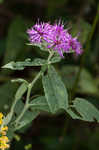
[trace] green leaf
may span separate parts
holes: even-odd
[[[61,72],[59,72],[62,78],[64,83],[68,89],[72,89],[72,87],[76,78],[77,73],[78,69],[78,67],[73,65],[74,66],[66,65],[67,66],[62,66],[59,71]]]
[[[74,107],[79,114],[80,114],[81,118],[79,119],[86,121],[91,121],[89,122],[95,121],[95,120],[99,122],[99,110],[90,102],[82,98],[76,98],[73,103],[73,109]]]
[[[48,64],[47,60],[43,59],[37,58],[32,61],[30,60],[32,59],[27,58],[29,59],[24,60],[26,61],[15,62],[13,61],[3,66],[2,68],[5,68],[13,70],[22,70],[26,67],[36,66],[40,66],[47,65]],[[59,57],[56,57],[52,58],[52,59],[49,63],[49,64],[58,62],[62,59]]]
[[[33,66],[41,66],[47,64],[47,61],[43,59],[37,58],[36,59],[35,58],[32,62],[31,59],[26,59],[25,61],[15,62],[13,61],[3,66],[2,68],[6,68],[14,70],[22,70],[26,67]]]
[[[30,107],[32,110],[36,109],[37,110],[50,112],[50,110],[47,102],[45,96],[40,96],[40,97],[33,99],[30,103]]]
[[[74,112],[73,111],[71,108],[69,108],[66,110],[69,115],[74,119],[80,119],[80,117]]]
[[[13,102],[14,104],[15,105],[19,99],[21,99],[21,98],[26,91],[27,90],[27,84],[26,83],[21,84],[21,86],[18,89],[15,95],[15,101]],[[14,110],[8,113],[7,116],[4,118],[4,122],[3,123],[4,125],[7,125],[11,121],[13,113]],[[14,109],[14,108],[13,109]]]
[[[21,112],[24,106],[24,104],[21,99],[20,102],[19,100],[15,106],[15,109],[14,109],[16,116],[20,115]]]
[[[28,84],[29,83],[25,80],[21,78],[16,78],[18,79],[14,79],[10,81],[13,82],[24,83]]]
[[[18,99],[22,99],[21,98],[26,91],[27,89],[27,84],[26,83],[22,83],[20,87],[18,89],[15,95],[15,99],[20,100]]]
[[[54,57],[49,61],[52,63],[60,62],[61,61],[61,57],[60,56],[56,56]]]
[[[10,141],[13,139],[14,135],[14,128],[12,126],[8,126],[7,136]]]
[[[16,130],[18,130],[23,127],[30,123],[38,116],[40,112],[38,110],[34,110],[32,111],[26,111],[24,115],[20,121],[19,125],[18,126],[17,128],[16,126]]]
[[[48,74],[44,76],[43,76],[42,80],[45,94],[46,99],[51,112],[54,113],[55,113],[60,109],[65,109],[65,111],[68,107],[68,96],[67,91],[61,79],[55,70],[53,66],[49,66],[48,70]]]
[[[12,112],[11,112],[9,113],[8,113],[6,117],[5,117],[3,121],[3,125],[8,125],[8,124],[10,121],[12,117]]]
[[[27,125],[33,121],[31,120],[33,120],[39,115],[40,111],[36,109],[31,110],[33,109],[30,110],[32,111],[27,110],[23,116],[20,121],[20,123],[16,128],[16,130],[18,130],[23,127]],[[20,100],[21,101],[18,101],[16,105],[14,110],[16,114],[17,118],[19,116],[21,112],[24,107],[24,103]]]

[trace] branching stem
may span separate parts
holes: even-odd
[[[24,114],[28,109],[30,105],[29,104],[30,96],[32,88],[36,82],[40,77],[42,75],[43,71],[41,70],[33,80],[29,85],[28,83],[28,89],[27,93],[26,100],[24,107],[21,113],[15,121],[14,123],[15,123],[17,127],[19,123],[19,122],[23,116]],[[54,53],[52,53],[54,52],[50,53],[48,58],[47,60],[48,64],[50,60]]]

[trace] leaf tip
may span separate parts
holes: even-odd
[[[1,68],[8,69],[13,69],[14,61],[13,61],[9,63],[1,67]]]

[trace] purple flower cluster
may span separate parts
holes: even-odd
[[[71,51],[72,50],[77,54],[81,54],[82,52],[82,47],[80,43],[77,38],[78,37],[74,37],[74,39],[68,32],[68,30],[64,29],[64,25],[63,24],[59,22],[60,23],[52,25],[49,23],[39,23],[35,24],[32,28],[27,30],[27,32],[29,35],[29,40],[31,44],[38,44],[42,45],[45,40],[47,47],[45,48],[53,49],[53,50],[58,52],[61,57],[65,57],[63,55],[64,52],[67,53]]]

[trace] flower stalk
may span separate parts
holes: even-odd
[[[29,85],[28,83],[28,88],[27,92],[26,101],[23,109],[21,113],[18,117],[14,122],[16,126],[17,129],[17,127],[19,123],[19,122],[25,113],[28,109],[30,105],[29,104],[30,96],[32,88],[36,82],[44,72],[46,70],[42,71],[42,68],[41,70],[33,80]],[[55,52],[50,52],[50,53],[47,60],[48,62],[49,64],[49,62],[52,57],[54,53]]]

